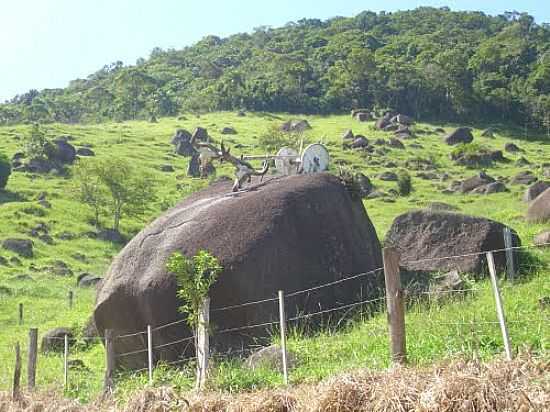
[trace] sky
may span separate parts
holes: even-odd
[[[550,8],[548,0],[459,0],[453,1],[367,0],[131,0],[0,0],[0,102],[31,89],[66,87],[71,79],[84,78],[109,63],[120,60],[127,64],[134,64],[138,57],[147,57],[153,48],[181,48],[192,44],[209,34],[222,37],[241,32],[249,32],[260,26],[280,26],[305,17],[324,19],[337,16],[353,16],[364,10],[389,11],[412,9],[419,6],[449,7],[453,10],[480,10],[493,15],[515,10],[533,15],[538,23],[550,22]]]

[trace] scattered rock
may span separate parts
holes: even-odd
[[[186,157],[196,155],[196,151],[191,143],[192,135],[187,130],[183,129],[178,129],[173,137],[171,142],[175,147],[175,153],[182,156]]]
[[[434,278],[432,282],[430,282],[429,289],[430,296],[436,298],[434,299],[440,300],[451,297],[451,293],[455,292],[454,296],[456,296],[456,291],[465,290],[465,283],[457,270],[453,270],[448,273]]]
[[[380,118],[376,121],[375,126],[377,129],[384,130],[389,124],[390,126],[390,121],[392,117],[390,113],[386,113],[385,115]]]
[[[405,149],[405,145],[399,139],[395,138],[390,138],[389,141],[388,146],[398,149]]]
[[[504,183],[500,182],[493,182],[482,186],[480,186],[471,191],[470,193],[475,194],[482,194],[486,195],[490,194],[503,192],[507,192],[508,190]]]
[[[360,112],[362,113],[358,113],[355,115],[355,119],[360,122],[366,122],[370,120],[371,120],[370,114],[368,113]]]
[[[459,191],[462,193],[466,193],[470,192],[479,187],[495,182],[495,179],[488,175],[484,172],[480,172],[479,174],[471,177],[465,180],[460,184]]]
[[[60,327],[48,331],[42,338],[41,346],[41,350],[43,353],[52,352],[64,352],[64,340],[66,334],[69,339],[69,346],[72,346],[73,335],[72,331],[68,328],[64,327]]]
[[[378,176],[379,179],[385,181],[397,181],[398,179],[398,177],[396,173],[389,171],[385,171],[387,172],[384,172],[379,175]]]
[[[344,140],[352,140],[354,139],[354,135],[351,129],[348,129],[343,133],[342,138]]]
[[[77,253],[72,254],[71,257],[76,260],[84,263],[88,261],[86,255],[77,252]]]
[[[550,231],[544,231],[546,232],[542,232],[535,236],[534,240],[534,244],[538,246],[550,246]]]
[[[82,147],[77,149],[76,154],[80,156],[89,157],[95,156],[95,152],[91,149],[86,147]]]
[[[77,286],[80,287],[88,287],[97,285],[98,283],[102,281],[102,278],[88,273],[81,273],[77,278]]]
[[[538,181],[532,185],[527,189],[526,190],[522,199],[526,202],[530,202],[532,201],[547,189],[550,188],[550,182],[544,181]]]
[[[507,152],[512,153],[516,153],[521,151],[521,150],[516,144],[509,142],[510,143],[506,143],[504,149]]]
[[[444,138],[445,143],[449,145],[453,145],[471,143],[473,140],[473,136],[470,128],[465,127],[461,127],[456,129]]]
[[[498,150],[494,151],[492,151],[488,154],[490,155],[492,161],[499,162],[506,162],[507,160],[504,156],[502,151]]]
[[[232,127],[227,126],[229,127],[225,127],[219,132],[224,135],[236,135],[237,133],[237,131]]]
[[[374,187],[371,181],[367,176],[362,173],[358,173],[355,178],[357,184],[359,189],[359,193],[362,199],[368,196],[372,191]]]
[[[494,136],[494,132],[493,128],[488,128],[483,131],[482,130],[481,136],[484,137],[493,138]]]
[[[368,146],[369,144],[369,142],[367,138],[363,136],[358,135],[354,140],[351,145],[352,148],[356,149],[360,148],[364,148]]]
[[[160,170],[163,172],[174,172],[175,170],[173,166],[171,165],[165,164],[160,166]]]
[[[280,126],[280,130],[286,132],[303,132],[306,130],[311,129],[311,127],[308,121],[303,119],[301,120],[290,120],[284,123]]]
[[[2,247],[7,250],[15,253],[22,257],[29,258],[33,258],[33,242],[28,239],[11,238],[5,239],[2,243]]]
[[[521,157],[516,161],[516,165],[520,167],[527,166],[531,164],[531,162],[527,159],[525,157]]]
[[[187,172],[187,176],[197,178],[201,176],[200,169],[200,167],[199,154],[194,154],[191,158],[189,162]]]
[[[393,123],[395,123],[403,125],[410,125],[414,124],[414,119],[411,117],[403,114],[399,114],[395,116],[390,120]]]
[[[126,240],[123,235],[119,232],[115,230],[110,229],[106,229],[98,232],[96,236],[97,239],[110,242],[122,244],[126,242]]]
[[[210,138],[206,129],[202,127],[197,127],[194,131],[191,139],[197,141],[208,142]]]
[[[247,114],[243,111],[238,111],[237,114],[238,117],[245,117],[246,115]]]
[[[277,345],[272,345],[261,349],[253,353],[246,359],[245,363],[247,367],[253,370],[260,368],[270,368],[282,372],[283,370],[281,351],[281,347]],[[296,361],[295,355],[287,350],[286,356],[288,369],[292,369],[295,365]]]
[[[512,178],[511,183],[511,184],[518,185],[529,185],[537,181],[539,179],[535,176],[534,176],[532,172],[528,171],[523,171],[521,172],[520,172]]]
[[[64,261],[60,260],[54,260],[51,265],[47,266],[46,269],[49,273],[58,276],[72,276],[73,274],[72,270],[70,268]]]
[[[550,221],[550,188],[547,189],[531,202],[527,212],[527,221],[533,223],[544,223]]]
[[[76,151],[75,147],[62,138],[57,139],[52,141],[51,149],[47,151],[47,156],[49,160],[63,164],[71,164],[75,161],[76,157]]]
[[[386,195],[387,194],[382,191],[378,190],[373,190],[367,197],[367,199],[373,199],[384,198]]]

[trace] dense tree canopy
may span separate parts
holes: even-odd
[[[332,113],[346,111],[353,107],[390,108],[421,118],[435,118],[452,120],[477,118],[508,119],[539,127],[550,125],[550,26],[536,24],[530,15],[515,12],[493,17],[480,12],[453,12],[446,8],[423,8],[393,13],[363,12],[352,18],[337,17],[327,20],[303,19],[280,28],[258,27],[250,34],[237,34],[224,39],[209,35],[196,44],[181,50],[154,49],[148,59],[141,59],[133,66],[124,66],[120,61],[107,66],[85,79],[73,80],[66,89],[32,90],[0,106],[0,123],[47,121],[69,122],[136,119],[173,115],[183,111],[205,111],[245,109],[255,111],[279,111],[309,113]]]

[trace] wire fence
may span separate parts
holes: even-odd
[[[446,338],[466,340],[469,332],[478,346],[488,344],[480,341],[484,338],[483,328],[494,328],[489,330],[494,335],[495,328],[503,326],[503,319],[496,316],[494,308],[487,308],[482,314],[470,313],[471,317],[454,320],[441,319],[437,316],[421,316],[427,312],[424,305],[416,316],[414,298],[423,296],[428,298],[428,302],[440,300],[442,296],[446,299],[477,299],[480,293],[489,293],[487,289],[475,286],[462,285],[457,288],[436,291],[426,290],[417,291],[411,296],[402,295],[407,304],[413,304],[412,308],[406,306],[408,334],[414,336],[417,341],[423,341],[419,331],[424,331],[427,336],[434,332],[429,329],[435,326],[456,328],[454,331],[446,328]],[[114,358],[124,364],[126,358],[137,357],[147,364],[147,367],[134,369],[133,374],[149,371],[149,380],[152,381],[152,371],[157,363],[167,366],[188,365],[198,360],[197,356],[183,356],[189,349],[197,346],[196,336],[180,336],[168,341],[164,335],[158,343],[151,339],[151,333],[156,338],[169,327],[186,324],[185,318],[159,325],[152,325],[144,330],[130,331],[115,336],[115,342],[124,342],[123,347],[133,347],[134,349],[114,354]],[[269,321],[211,330],[214,337],[262,328],[281,331],[286,335],[287,322],[291,328],[298,327],[300,321],[339,313],[337,325],[345,321],[351,321],[358,316],[373,320],[373,313],[386,313],[390,319],[392,310],[386,311],[396,297],[387,293],[377,297],[359,300],[349,303],[343,303],[324,309],[284,316]],[[262,306],[278,302],[284,308],[285,300],[329,288],[337,288],[350,281],[381,274],[388,276],[387,269],[381,267],[365,272],[346,276],[336,280],[304,289],[283,293],[282,297],[269,297],[236,304],[213,308],[209,312],[213,314],[254,306]],[[512,336],[523,336],[519,327],[526,327],[542,329],[549,327],[550,319],[542,310],[539,316],[535,316],[533,311],[524,313],[515,311],[514,316],[505,319],[505,323],[511,327]],[[490,253],[509,253],[513,251],[543,248],[550,244],[517,246],[495,250],[399,262],[408,265],[444,260],[486,255]],[[364,334],[384,340],[377,341],[377,345],[393,346],[391,318],[388,324],[373,324]],[[108,345],[104,336],[92,337],[53,336],[45,339],[63,342],[75,353],[79,349],[72,349],[80,343],[100,343]],[[230,350],[225,353],[211,351],[206,347],[206,354],[219,359],[229,359],[254,353],[254,348],[249,345],[238,349]],[[515,269],[529,272],[550,270],[550,265],[541,261],[529,260]],[[68,381],[68,366],[70,353],[66,346],[64,356],[64,368],[65,386],[69,385]],[[506,283],[501,286],[499,293],[504,293],[504,301],[509,293],[514,292],[515,284]],[[167,360],[155,355],[170,349],[178,357]],[[428,303],[428,311],[434,310],[435,315],[442,306],[438,304],[433,307]],[[283,346],[286,337],[282,337],[282,353],[287,353],[287,348]],[[367,352],[372,349],[362,345],[361,349]],[[490,345],[496,345],[493,338]],[[110,361],[106,360],[107,368]]]

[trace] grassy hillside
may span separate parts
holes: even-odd
[[[46,225],[55,243],[49,245],[33,237],[35,257],[12,264],[13,254],[0,249],[0,255],[9,261],[0,269],[0,390],[10,386],[14,342],[19,341],[26,346],[28,327],[39,327],[39,334],[57,326],[69,326],[78,331],[83,328],[93,308],[94,294],[92,290],[76,288],[76,275],[85,272],[101,275],[121,246],[90,238],[92,210],[76,201],[74,180],[70,177],[13,173],[5,192],[0,194],[0,240],[10,237],[30,238],[28,233],[41,222]],[[415,126],[418,138],[404,141],[406,149],[389,149],[385,155],[365,155],[357,151],[343,149],[341,135],[348,128],[373,140],[390,137],[386,132],[375,131],[372,123],[360,123],[347,116],[308,116],[312,129],[304,134],[307,141],[322,141],[328,146],[332,157],[331,172],[338,173],[338,164],[371,177],[377,188],[386,192],[397,187],[395,182],[383,182],[375,176],[386,170],[396,170],[395,166],[384,167],[390,161],[397,164],[397,169],[408,168],[413,178],[414,193],[407,197],[392,196],[363,201],[381,240],[398,214],[434,201],[440,201],[456,206],[461,212],[491,218],[507,224],[517,230],[525,244],[549,225],[526,223],[523,218],[527,206],[521,199],[525,186],[508,185],[510,192],[487,195],[462,195],[441,193],[452,181],[472,176],[477,170],[454,165],[448,158],[452,148],[442,143],[442,135],[433,131],[438,126],[450,131],[455,125],[419,124]],[[220,140],[219,130],[225,126],[233,126],[239,134],[224,139],[231,147],[238,143],[249,146],[244,149],[232,149],[234,153],[265,153],[265,148],[259,146],[257,138],[273,125],[277,125],[290,117],[284,114],[249,114],[242,118],[232,113],[213,113],[197,117],[189,115],[187,120],[164,118],[157,123],[135,122],[78,125],[52,124],[43,127],[49,136],[71,135],[75,146],[89,144],[100,158],[115,156],[126,159],[156,175],[158,199],[151,207],[144,219],[123,219],[122,230],[129,238],[149,221],[190,193],[206,185],[208,181],[186,178],[187,159],[174,155],[170,140],[177,128],[206,127],[215,139]],[[486,281],[472,285],[480,291],[447,305],[420,303],[412,308],[409,317],[409,345],[412,362],[425,363],[436,359],[463,354],[490,357],[501,352],[501,338],[495,324],[471,324],[471,319],[494,322],[495,317],[490,288]],[[299,327],[291,336],[290,345],[301,361],[290,376],[293,383],[316,381],[337,372],[365,366],[385,367],[388,363],[385,327],[385,314],[370,318],[350,317],[341,332],[327,331],[311,339],[305,339]],[[526,344],[538,353],[548,350],[550,332],[546,315],[538,306],[538,298],[550,295],[549,269],[550,251],[530,251],[529,264],[522,269],[526,277],[519,285],[507,286],[503,292],[510,318],[521,322],[511,323],[510,329],[514,345]],[[517,154],[504,153],[511,162],[495,164],[486,171],[493,177],[510,177],[523,170],[530,170],[542,178],[542,164],[550,160],[550,142],[542,136],[500,126],[494,138],[481,137],[481,124],[474,132],[476,142],[486,148],[502,150],[506,142],[514,141],[524,152]],[[94,397],[100,389],[103,370],[103,348],[98,344],[85,346],[82,342],[73,357],[83,360],[88,370],[75,371],[68,394],[86,400]],[[280,376],[273,370],[261,370],[251,374],[234,361],[219,360],[216,364],[213,380],[215,388],[234,390],[276,385],[280,384]],[[38,382],[39,387],[62,385],[62,362],[58,355],[39,357]],[[10,156],[20,150],[21,137],[30,131],[30,126],[0,127],[0,151]],[[436,172],[449,174],[449,180],[444,182],[420,179],[406,164],[408,159],[428,159],[437,166]],[[158,382],[169,381],[184,389],[191,385],[193,367],[189,366],[186,373],[157,370]],[[138,374],[120,383],[121,397],[146,380]],[[73,272],[73,276],[59,276],[51,273],[56,260],[66,263]],[[25,316],[23,325],[18,325],[18,303],[24,303]],[[44,191],[52,208],[42,207],[36,199]],[[69,290],[75,290],[75,305],[71,310],[66,299]],[[232,175],[231,166],[218,167],[217,175]],[[174,165],[175,173],[160,172],[160,165]],[[530,165],[518,166],[515,161],[522,157],[528,158]],[[437,322],[462,322],[462,326]],[[421,144],[422,148],[411,147],[412,143]]]

